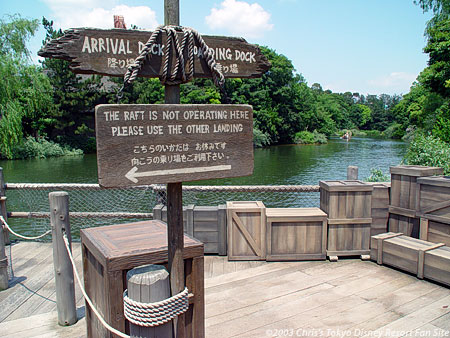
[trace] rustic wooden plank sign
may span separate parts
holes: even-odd
[[[137,104],[133,105],[100,105],[96,107],[96,129],[99,184],[104,187],[121,187],[159,183],[170,183],[206,179],[245,176],[253,174],[253,114],[252,107],[248,105],[222,105]]]
[[[116,29],[107,30],[87,28],[67,29],[62,37],[49,41],[37,54],[42,57],[57,58],[70,61],[70,69],[77,73],[109,75],[110,76],[123,76],[126,72],[128,66],[134,63],[135,58],[139,55],[152,33],[152,31]],[[270,63],[256,45],[248,44],[245,39],[240,38],[213,36],[203,36],[205,43],[213,50],[215,59],[224,76],[232,78],[246,78],[259,77],[269,69]],[[146,77],[157,77],[162,73],[161,69],[165,46],[166,34],[164,33],[158,40],[151,50],[152,58],[146,61],[138,76]],[[204,59],[201,49],[197,45],[194,49],[195,56],[194,61],[195,77],[211,77],[211,73]],[[182,34],[178,33],[178,40],[182,41]]]

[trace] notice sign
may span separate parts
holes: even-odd
[[[170,183],[208,179],[247,176],[253,174],[253,114],[252,107],[248,105],[189,105],[169,104],[149,105],[100,105],[96,107],[96,126],[98,173],[99,184],[104,187],[121,187],[159,183]]]

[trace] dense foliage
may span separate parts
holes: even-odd
[[[433,11],[434,16],[428,23],[426,31],[427,43],[423,51],[429,55],[428,66],[419,75],[410,91],[394,109],[397,121],[400,125],[397,132],[412,139],[405,160],[408,164],[415,164],[437,166],[443,167],[447,174],[450,173],[450,150],[449,146],[450,140],[450,0],[419,0],[415,1],[424,11]]]
[[[443,168],[446,175],[450,175],[450,145],[447,143],[442,141],[437,137],[430,135],[425,135],[421,133],[418,133],[409,146],[405,159],[408,164],[434,166]]]
[[[53,107],[52,99],[50,94],[52,89],[47,77],[42,72],[40,68],[32,64],[29,58],[29,52],[26,47],[27,39],[32,36],[38,27],[38,21],[24,19],[17,15],[8,17],[9,21],[0,20],[0,76],[2,80],[0,84],[0,154],[8,158],[13,158],[13,149],[22,142],[23,137],[29,135],[37,136],[48,122],[47,118]]]

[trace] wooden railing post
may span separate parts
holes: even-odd
[[[358,180],[358,167],[356,166],[348,166],[347,169],[347,180]]]
[[[5,290],[8,288],[8,284],[9,284],[7,267],[8,265],[8,261],[6,255],[4,237],[1,233],[0,238],[0,291]],[[0,227],[4,225],[0,223]]]
[[[2,215],[6,222],[7,220],[6,199],[6,193],[5,182],[3,173],[3,169],[4,168],[0,167],[0,215]],[[6,245],[10,244],[9,232],[5,227],[3,231],[4,238],[4,242]]]
[[[144,303],[151,303],[161,301],[170,297],[170,291],[169,274],[164,266],[154,265],[148,265],[136,268],[135,268],[127,272],[127,281],[128,297],[132,300]],[[146,327],[140,326],[130,323],[130,337],[136,337],[148,338],[159,337],[172,338],[172,322],[171,322],[155,327]]]
[[[67,192],[49,192],[50,212],[50,219],[52,231],[53,257],[55,276],[56,296],[58,319],[59,325],[66,326],[74,324],[77,322],[75,294],[73,268],[63,238],[63,233],[67,234],[71,251],[71,239],[69,215],[69,196]]]

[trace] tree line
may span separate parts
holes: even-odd
[[[324,89],[317,83],[309,85],[304,77],[294,69],[292,62],[286,57],[267,47],[260,47],[273,66],[259,79],[227,79],[225,86],[226,98],[209,79],[197,79],[181,86],[181,104],[239,103],[252,105],[254,110],[254,142],[258,147],[276,144],[326,142],[326,138],[352,129],[354,133],[400,138],[414,134],[418,131],[437,138],[443,142],[450,142],[450,21],[448,16],[449,0],[421,0],[415,2],[425,11],[432,10],[435,15],[426,28],[427,44],[424,51],[429,54],[429,65],[419,76],[409,92],[402,97],[397,95],[364,95],[360,93],[335,93]],[[122,86],[122,78],[103,78],[99,76],[80,76],[71,72],[66,61],[46,58],[40,65],[32,64],[25,44],[39,26],[38,20],[27,20],[15,15],[0,20],[0,74],[3,80],[0,84],[0,156],[4,158],[18,158],[36,155],[32,148],[59,146],[63,153],[75,148],[87,152],[95,152],[94,109],[97,104],[117,103],[116,91]],[[164,103],[164,90],[158,79],[139,78],[124,91],[121,103]],[[42,24],[46,30],[46,40],[62,36],[62,31],[54,28],[52,22],[43,17]]]

